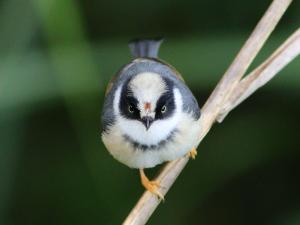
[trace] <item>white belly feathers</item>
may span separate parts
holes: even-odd
[[[174,132],[172,137],[159,147],[158,148],[146,149],[135,145],[127,139],[121,131],[118,123],[109,128],[107,132],[102,134],[102,138],[105,145],[114,158],[126,165],[132,168],[148,168],[153,167],[166,161],[171,161],[182,157],[190,151],[193,147],[197,147],[198,137],[200,130],[200,126],[199,119],[196,123],[189,114],[183,113],[182,114],[181,118],[176,127],[176,131]]]

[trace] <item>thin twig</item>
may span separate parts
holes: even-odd
[[[269,36],[274,29],[288,7],[293,0],[273,0],[273,1],[263,16],[258,23],[250,36],[241,49],[232,63],[229,67],[220,81],[209,98],[205,105],[213,111],[212,109],[219,109],[223,103],[231,94],[231,93],[245,73],[255,57],[258,53]]]
[[[231,93],[239,83],[240,80],[270,34],[282,16],[292,0],[274,0],[260,21],[247,41],[242,48],[233,62],[220,81],[202,109],[202,115],[200,121],[202,128],[201,132],[199,135],[199,143],[204,138],[219,115],[220,110],[224,108],[223,107]],[[160,202],[158,198],[148,191],[144,193],[123,223],[123,225],[142,225],[146,223]],[[183,158],[167,163],[157,177],[157,180],[161,183],[160,193],[165,195],[177,178],[187,163],[188,161],[188,157],[183,157]]]
[[[230,111],[238,105],[248,97],[278,74],[278,72],[282,69],[288,64],[296,57],[300,54],[300,29],[298,29],[268,58],[268,59],[248,75],[244,78],[243,78],[227,101],[222,110],[218,119],[218,122],[222,122],[222,121]]]

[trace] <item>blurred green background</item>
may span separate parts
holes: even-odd
[[[270,0],[239,1],[235,0],[177,0],[148,1],[134,0],[130,1],[72,0],[0,0],[0,225],[104,225],[120,224],[129,212],[143,191],[139,180],[138,171],[130,169],[114,160],[105,149],[100,138],[100,115],[105,86],[112,75],[123,65],[132,60],[126,43],[132,38],[141,37],[164,36],[165,40],[161,48],[160,57],[175,66],[182,74],[202,105],[270,3]],[[223,123],[214,127],[199,147],[197,160],[190,162],[150,220],[148,224],[251,225],[255,224],[278,225],[300,225],[300,163],[299,142],[300,58],[297,58],[264,88],[260,90],[230,114]],[[300,24],[300,1],[294,1],[251,68],[259,64],[287,38]],[[145,171],[153,177],[157,169]]]

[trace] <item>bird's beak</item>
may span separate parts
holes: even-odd
[[[144,116],[146,117],[142,117],[142,121],[146,128],[147,131],[150,127],[153,121],[153,118],[149,116]]]

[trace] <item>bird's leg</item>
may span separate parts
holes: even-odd
[[[197,150],[195,148],[191,148],[193,149],[189,152],[188,151],[188,156],[192,158],[193,159],[195,159],[197,155]]]
[[[160,186],[160,183],[157,181],[150,181],[146,176],[143,169],[138,170],[140,171],[141,182],[142,184],[145,188],[146,189],[157,196],[162,200],[164,200],[164,196],[157,190]]]

